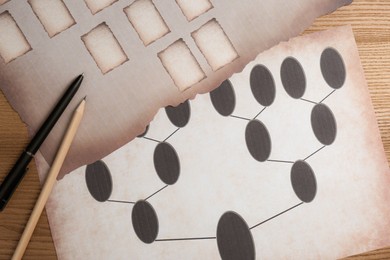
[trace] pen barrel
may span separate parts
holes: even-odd
[[[44,141],[74,96],[79,88],[83,79],[83,75],[80,75],[75,79],[67,89],[52,111],[44,122],[27,147],[15,164],[0,186],[0,212],[4,209],[12,195],[18,186],[20,182],[23,178],[27,170],[27,167],[34,155],[38,150],[41,145]]]
[[[0,187],[0,213],[4,209],[13,193],[20,182],[24,176],[27,170],[27,166],[33,158],[32,155],[27,153],[28,152],[23,152],[9,173],[1,184]]]
[[[73,81],[56,105],[33,138],[25,150],[33,154],[35,154],[50,132],[68,105],[79,88],[83,79],[82,74]]]

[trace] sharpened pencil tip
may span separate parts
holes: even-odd
[[[83,100],[86,100],[87,96],[85,96]]]

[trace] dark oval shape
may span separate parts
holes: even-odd
[[[168,117],[172,124],[176,126],[177,127],[183,127],[189,122],[190,116],[190,108],[189,101],[187,100],[183,103],[182,103],[176,107],[170,106],[165,107],[165,110]]]
[[[306,87],[306,80],[304,72],[302,67],[300,63],[296,59],[292,57],[287,57],[283,62],[281,66],[281,78],[283,86],[286,91],[292,98],[299,99],[304,95]]]
[[[265,66],[261,65],[256,65],[252,70],[250,76],[250,85],[252,93],[255,98],[257,102],[264,106],[270,106],[274,101],[276,92],[274,80],[272,75],[270,71]]]
[[[133,208],[132,213],[132,222],[134,230],[140,240],[148,244],[154,242],[158,234],[159,227],[158,223],[158,219],[155,211],[149,202],[142,200],[136,203]]]
[[[157,173],[160,179],[166,184],[172,185],[178,180],[180,172],[180,162],[177,154],[174,148],[170,144],[165,142],[160,142],[156,147],[154,151],[154,166]]]
[[[311,115],[311,123],[313,131],[316,137],[321,143],[325,145],[329,145],[333,143],[336,137],[337,132],[337,128],[335,119],[332,112],[326,105],[322,104],[316,104],[312,110]]]
[[[218,223],[217,230],[217,241],[219,253],[223,260],[251,260],[255,259],[255,248],[252,235],[247,224],[243,218],[235,212],[230,211],[223,214],[220,219]]]
[[[311,167],[306,162],[302,161],[296,161],[291,168],[291,172],[290,177],[292,186],[295,193],[300,200],[307,203],[312,201],[316,194],[317,188],[316,179],[313,171]]]
[[[144,137],[147,133],[149,129],[149,125],[147,125],[144,131],[144,132],[137,136],[137,137],[141,138],[139,137]]]
[[[235,106],[235,95],[234,90],[230,81],[229,80],[225,80],[219,87],[210,92],[210,97],[213,105],[216,110],[219,114],[223,116],[227,116],[231,115],[234,110]]]
[[[253,158],[258,161],[262,162],[267,160],[271,152],[271,141],[270,136],[267,129],[263,123],[257,120],[251,120],[248,124],[246,128],[245,134],[246,144],[249,151]]]
[[[344,84],[346,77],[346,72],[343,60],[341,56],[335,49],[331,48],[327,48],[322,52],[320,62],[321,71],[324,78],[327,83],[331,88],[336,89],[341,88]]]
[[[110,172],[106,164],[100,160],[88,165],[87,164],[85,175],[87,187],[90,193],[94,199],[100,202],[104,202],[110,197],[112,190],[112,180]]]

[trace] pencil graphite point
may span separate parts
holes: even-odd
[[[86,101],[87,96],[86,96],[82,99]]]

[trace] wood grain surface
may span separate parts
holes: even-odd
[[[304,34],[322,30],[341,25],[351,24],[354,32],[376,114],[388,161],[390,161],[390,0],[355,0],[351,5],[342,8],[332,14],[319,18]],[[29,171],[6,208],[0,215],[0,259],[10,259],[25,226],[40,191],[40,185],[35,164],[32,162],[29,167]],[[0,180],[3,180],[9,170],[28,142],[26,127],[1,93],[0,98]],[[39,221],[30,243],[25,254],[25,259],[55,259],[56,255],[45,211]],[[350,259],[390,259],[390,244],[389,247],[351,257]]]

